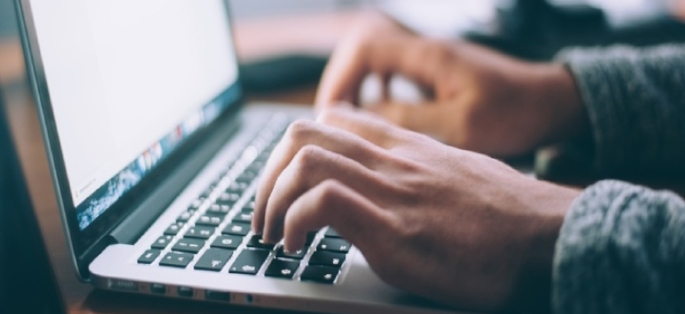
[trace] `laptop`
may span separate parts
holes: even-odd
[[[22,313],[55,314],[65,313],[65,309],[57,281],[49,260],[35,213],[31,204],[16,152],[11,137],[3,103],[2,95],[0,92],[0,153],[0,210],[0,307],[3,313]]]
[[[310,233],[306,249],[287,255],[279,245],[269,246],[250,231],[256,185],[261,169],[286,128],[293,119],[313,117],[310,107],[244,103],[227,1],[219,0],[187,1],[176,0],[58,1],[48,0],[17,0],[23,43],[65,231],[78,276],[99,289],[255,307],[335,313],[444,313],[447,309],[387,285],[373,273],[361,253],[329,228]]]

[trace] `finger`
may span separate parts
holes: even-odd
[[[260,233],[263,228],[263,218],[270,194],[278,177],[301,148],[308,145],[315,145],[357,161],[367,167],[373,168],[384,153],[381,148],[351,133],[312,121],[300,120],[291,124],[283,138],[275,148],[265,167],[259,183],[256,196],[255,209],[252,225],[253,231]]]
[[[433,86],[438,73],[448,66],[448,61],[451,56],[451,50],[441,42],[423,39],[413,36],[406,35],[380,41],[376,39],[349,43],[334,54],[322,77],[316,99],[317,109],[321,110],[338,101],[355,101],[358,97],[360,86],[366,75],[370,73],[377,73],[384,76],[395,73],[402,74],[424,86]]]
[[[373,245],[372,241],[376,239],[381,240],[385,229],[395,224],[394,216],[383,210],[354,190],[335,180],[326,180],[299,197],[292,205],[286,214],[284,231],[285,235],[284,245],[287,250],[295,251],[304,245],[306,233],[312,230],[318,230],[326,226],[331,226],[343,237],[363,251],[369,251]]]
[[[417,132],[438,136],[445,136],[445,128],[450,125],[457,123],[458,119],[446,115],[444,107],[434,103],[414,104],[390,103],[384,103],[368,107],[367,110],[380,116],[397,125]],[[450,119],[450,121],[445,120]]]
[[[310,145],[302,148],[293,159],[291,163],[286,167],[278,178],[270,195],[266,209],[263,233],[265,241],[273,244],[282,238],[283,223],[287,210],[298,197],[313,187],[328,179],[334,179],[372,199],[391,195],[389,183],[381,178],[380,174],[351,159],[316,146]]]
[[[406,139],[406,131],[401,129],[389,122],[376,115],[367,113],[360,110],[354,110],[339,108],[323,110],[317,118],[317,121],[323,124],[343,130],[354,134],[382,148],[390,149]]]

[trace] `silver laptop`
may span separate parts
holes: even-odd
[[[250,232],[256,181],[273,147],[292,119],[312,116],[309,107],[258,104],[244,105],[227,3],[222,0],[68,0],[17,0],[28,67],[39,111],[65,231],[79,277],[100,289],[247,306],[335,313],[441,313],[449,310],[386,285],[373,273],[359,251],[328,228],[309,234],[307,249],[288,255],[278,245],[270,247]]]

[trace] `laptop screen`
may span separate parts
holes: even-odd
[[[132,189],[187,138],[216,119],[239,94],[237,83],[238,71],[225,2],[221,0],[188,1],[184,0],[112,0],[106,1],[72,0],[67,1],[31,0],[31,10],[45,77],[68,183],[68,187],[80,230],[84,230],[119,199]]]

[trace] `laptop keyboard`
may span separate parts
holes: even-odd
[[[287,120],[276,123],[271,122],[270,126],[260,132],[240,157],[232,163],[230,169],[221,175],[182,213],[178,216],[176,221],[165,230],[138,259],[138,263],[162,267],[187,268],[199,271],[225,272],[250,276],[258,276],[332,284],[338,279],[350,248],[350,244],[329,227],[308,234],[305,247],[298,252],[285,253],[281,243],[274,245],[262,242],[261,236],[253,234],[250,230],[254,209],[255,195],[250,188],[257,179],[271,152],[282,135],[287,125]],[[237,177],[231,169],[244,167]]]

